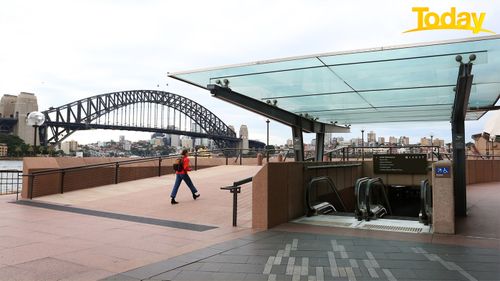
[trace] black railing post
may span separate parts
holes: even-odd
[[[19,174],[22,172],[18,172],[17,174],[16,187],[17,187],[16,194],[16,201],[18,201],[19,187]]]
[[[242,151],[240,151],[240,156],[239,154],[240,160],[240,165],[242,165]]]
[[[119,168],[119,164],[117,161],[115,164],[115,184],[118,184]]]
[[[239,187],[232,190],[231,189],[231,193],[233,193],[233,227],[236,227],[237,225],[237,194],[240,193],[240,187]]]
[[[61,194],[64,193],[64,183],[65,171],[63,170],[61,170],[61,174],[60,187],[60,192]]]
[[[32,199],[33,197],[34,182],[35,176],[33,175],[29,175],[29,177],[31,177],[30,183],[29,194],[29,199]]]
[[[198,153],[198,149],[196,149],[195,152],[195,162],[194,169],[196,172],[197,168],[197,163]]]
[[[226,165],[228,165],[228,157],[226,153]]]
[[[158,173],[158,177],[162,176],[161,175],[161,167],[162,159],[160,155],[159,160]]]

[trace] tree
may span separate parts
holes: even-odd
[[[4,143],[7,145],[8,149],[8,156],[14,157],[15,156],[19,157],[24,155],[24,153],[20,153],[23,155],[19,155],[19,153],[16,149],[16,147],[20,147],[22,152],[26,151],[27,147],[27,146],[22,139],[17,136],[6,134],[0,134],[0,143]]]

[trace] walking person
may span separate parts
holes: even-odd
[[[175,200],[181,181],[184,181],[192,192],[193,199],[195,200],[201,195],[196,193],[198,193],[198,192],[196,188],[193,184],[188,174],[188,171],[191,171],[190,164],[189,166],[188,150],[184,149],[181,154],[182,154],[182,159],[180,164],[182,164],[182,169],[179,170],[181,171],[176,171],[176,180],[174,185],[170,196],[171,198],[171,204],[177,204],[179,203]]]

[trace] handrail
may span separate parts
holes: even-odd
[[[420,190],[420,208],[419,221],[425,225],[429,225],[432,221],[432,191],[428,179],[424,179],[426,180],[421,181]]]
[[[310,191],[312,188],[314,183],[324,181],[328,183],[328,185],[336,196],[343,210],[344,211],[348,210],[347,209],[344,204],[342,199],[337,189],[335,184],[331,178],[327,176],[322,176],[318,177],[315,177],[310,180],[308,187],[305,191],[305,203],[307,210],[306,214],[308,217],[310,213],[314,211],[311,205],[310,198]]]
[[[367,213],[371,215],[370,201],[371,195],[371,187],[378,183],[382,186],[381,187],[382,192],[386,205],[389,216],[390,214],[391,216],[392,212],[389,200],[385,191],[385,186],[381,178],[375,178],[368,180],[366,190],[366,199]]]
[[[366,182],[371,178],[367,177],[363,177],[356,180],[355,187],[355,216],[360,222],[363,218],[363,210],[361,210],[361,203],[365,202],[365,200],[362,200],[362,195],[360,194],[362,190],[363,187],[364,189],[365,194],[363,194],[363,199],[366,197]],[[366,209],[367,207],[365,204],[364,208]]]
[[[237,194],[241,192],[241,185],[251,182],[252,182],[253,178],[254,177],[249,177],[235,182],[233,182],[233,185],[219,188],[222,190],[229,190],[233,195],[233,213],[232,222],[233,227],[237,227]]]
[[[327,165],[311,166],[307,166],[305,167],[307,170],[314,169],[333,168],[352,167],[362,166],[362,164],[360,163],[354,163],[352,164],[339,164]]]

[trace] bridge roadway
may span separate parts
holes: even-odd
[[[169,195],[175,176],[170,175],[42,197],[26,203],[13,203],[15,195],[0,196],[0,280],[246,280],[500,280],[500,231],[498,214],[500,210],[499,183],[471,185],[470,208],[476,210],[470,220],[457,222],[458,235],[407,234],[376,231],[364,231],[287,223],[269,231],[251,230],[251,185],[244,186],[239,197],[239,227],[231,227],[232,195],[218,188],[258,172],[259,166],[220,166],[193,172],[191,176],[202,196],[194,202],[186,186],[182,185],[177,198],[180,204],[170,206]]]

